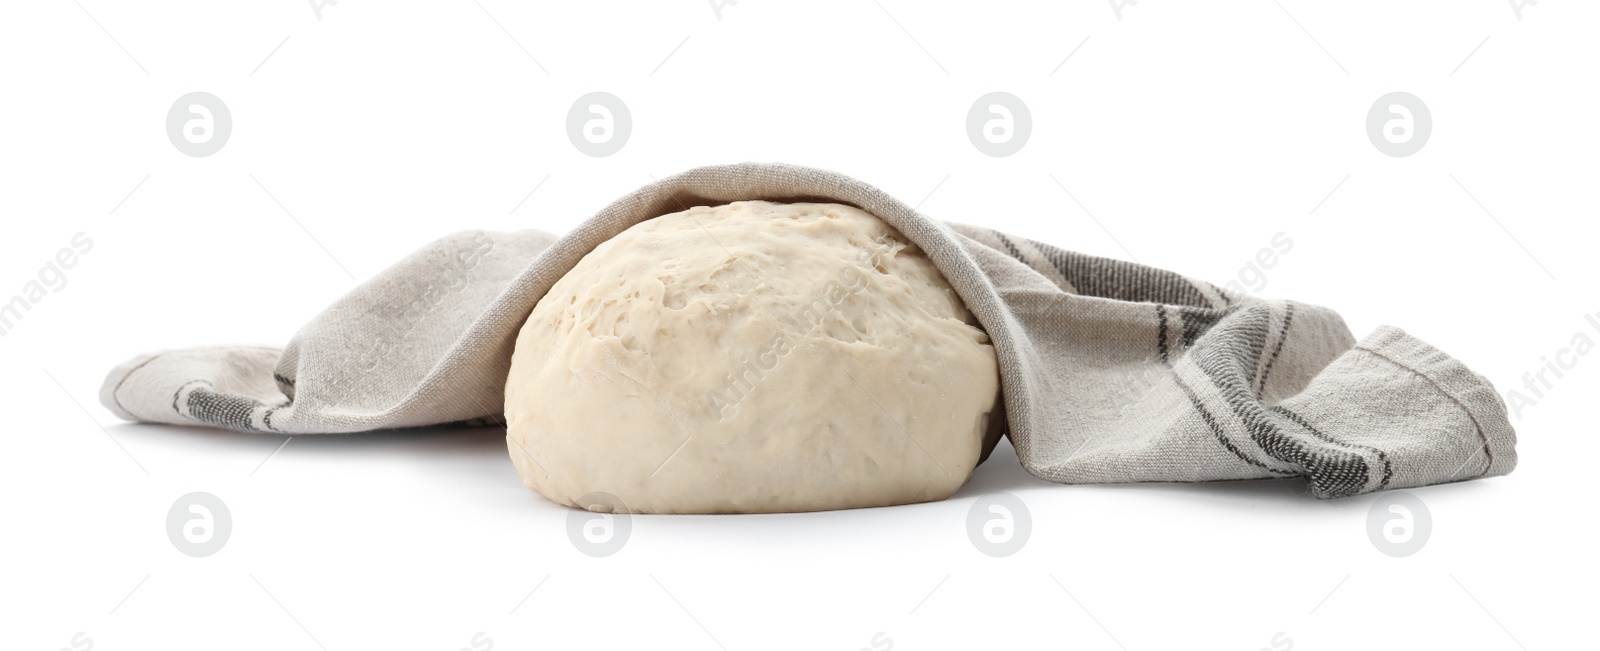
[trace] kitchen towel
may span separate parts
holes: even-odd
[[[100,393],[101,402],[122,419],[288,434],[348,433],[451,423],[501,424],[502,400],[514,342],[524,319],[552,285],[597,245],[644,220],[696,206],[747,200],[835,202],[853,205],[881,218],[926,252],[987,331],[999,357],[1007,433],[1028,473],[1058,483],[1180,482],[1304,476],[1313,495],[1328,498],[1507,474],[1516,465],[1515,438],[1503,401],[1487,380],[1448,355],[1396,328],[1383,326],[1357,341],[1332,309],[1292,301],[1263,299],[1140,264],[1082,254],[977,226],[933,220],[869,184],[834,172],[782,164],[746,163],[698,168],[652,183],[618,199],[570,233],[462,231],[433,242],[351,291],[312,320],[283,348],[206,346],[134,357],[111,371]]]

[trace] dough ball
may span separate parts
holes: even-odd
[[[809,511],[903,504],[945,499],[963,485],[1000,431],[998,361],[986,335],[933,264],[892,227],[860,209],[834,204],[747,201],[668,214],[634,226],[590,252],[540,300],[519,333],[506,389],[507,446],[524,483],[555,502],[573,506],[647,513],[740,513]]]

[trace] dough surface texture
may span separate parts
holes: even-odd
[[[590,252],[538,302],[517,337],[505,397],[509,452],[525,484],[554,502],[593,510],[644,513],[747,513],[816,511],[943,500],[966,483],[990,440],[1000,432],[999,371],[994,349],[942,275],[915,245],[878,218],[855,207],[833,204],[746,201],[664,215],[633,226]]]

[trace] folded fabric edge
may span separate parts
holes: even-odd
[[[1384,325],[1377,328],[1354,347],[1384,359],[1425,379],[1462,409],[1477,427],[1482,444],[1479,450],[1487,454],[1489,460],[1481,472],[1465,476],[1441,478],[1442,483],[1509,474],[1517,464],[1515,429],[1510,424],[1506,405],[1500,394],[1486,378],[1472,371],[1461,361],[1397,327]]]
[[[99,391],[99,402],[117,417],[129,421],[136,421],[140,419],[120,403],[116,395],[132,374],[161,355],[163,353],[152,353],[139,355],[115,366],[106,376]]]

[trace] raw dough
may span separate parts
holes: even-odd
[[[556,502],[585,508],[650,513],[739,513],[807,511],[893,505],[945,499],[963,485],[1000,431],[998,360],[985,334],[932,263],[892,227],[860,209],[836,204],[748,201],[669,214],[637,224],[589,253],[539,301],[518,336],[506,390],[508,449],[525,484]]]

